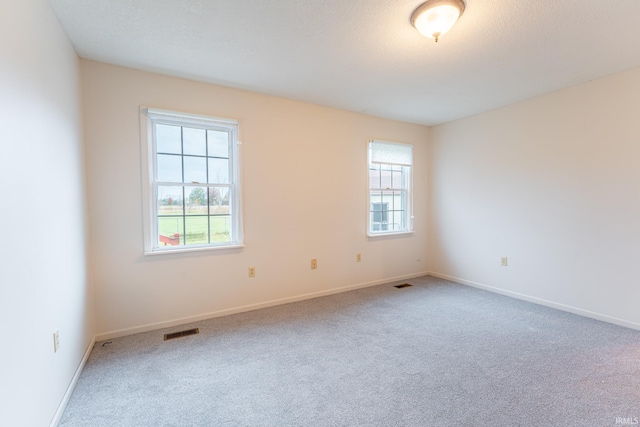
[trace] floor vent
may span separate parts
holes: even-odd
[[[407,287],[409,287],[413,286],[413,285],[406,283],[405,284],[395,285],[394,287],[399,289]]]
[[[164,341],[196,334],[199,334],[199,329],[197,328],[193,328],[195,329],[191,329],[172,333],[166,334],[164,336]]]

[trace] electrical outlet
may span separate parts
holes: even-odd
[[[311,259],[311,269],[317,269],[317,259]]]
[[[508,266],[508,257],[501,257],[501,266],[506,267]]]
[[[356,262],[361,262],[362,260],[361,254],[359,253],[357,254],[356,255]]]
[[[255,277],[255,267],[249,267],[248,270],[248,277],[253,278],[251,277]]]
[[[54,348],[54,352],[56,352],[58,351],[60,347],[59,330],[56,330],[53,334],[53,340]]]

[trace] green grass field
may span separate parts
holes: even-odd
[[[176,233],[180,233],[180,243],[189,245],[230,242],[230,235],[231,219],[229,215],[229,207],[225,206],[211,207],[211,213],[223,216],[207,216],[207,206],[194,206],[187,209],[187,216],[170,216],[158,216],[158,229],[160,235],[172,237]],[[181,215],[182,211],[181,207],[175,206],[162,206],[160,209],[160,215]]]

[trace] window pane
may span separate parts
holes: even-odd
[[[406,215],[404,208],[404,202],[405,196],[404,192],[398,191],[383,191],[379,192],[370,192],[370,231],[375,232],[398,231],[406,230],[406,225],[405,221]]]
[[[389,230],[400,230],[404,229],[403,224],[403,219],[404,213],[401,211],[392,211],[394,212],[389,212]]]
[[[391,188],[399,189],[404,187],[404,185],[402,177],[402,171],[400,170],[394,170],[394,171],[390,173],[392,174],[391,181]]]
[[[225,184],[230,182],[229,173],[229,160],[223,159],[209,158],[209,183]]]
[[[395,208],[393,207],[394,199],[393,192],[388,191],[384,191],[383,193],[382,191],[382,203],[386,204],[389,210],[393,210]]]
[[[399,225],[399,230],[403,230],[407,229],[406,218],[406,212],[402,211],[398,211],[400,212],[396,212],[396,221]]]
[[[184,156],[184,183],[206,183],[207,179],[206,174],[206,157],[198,157]]]
[[[387,170],[382,170],[381,173],[381,188],[392,188],[391,173],[391,171]]]
[[[373,211],[369,214],[371,215],[370,220],[371,227],[371,231],[387,231],[388,229],[387,212],[383,211]]]
[[[225,216],[214,216],[210,217],[210,221],[211,239],[212,242],[229,242],[231,239],[230,228],[231,230],[231,217],[227,215]]]
[[[386,224],[388,221],[388,203],[373,202],[370,207],[371,213],[371,219],[372,223],[381,224]]]
[[[369,180],[370,188],[373,189],[381,188],[380,185],[380,173],[379,169],[370,169],[369,172]]]
[[[405,205],[404,194],[403,192],[394,192],[393,200],[394,198],[393,210],[399,211],[405,209]]]
[[[156,148],[158,153],[169,153],[180,154],[182,153],[181,146],[181,128],[178,126],[174,126],[159,124],[157,124],[155,129],[156,131]]]
[[[182,239],[184,234],[183,225],[183,216],[178,217],[158,217],[158,242],[159,246],[176,246],[184,243]]]
[[[207,200],[207,193],[204,187],[185,187],[185,192],[186,204],[185,215],[208,215]]]
[[[230,197],[229,188],[225,187],[211,187],[207,190],[209,190],[210,215],[219,214],[229,214],[230,212],[229,205],[230,207]]]
[[[216,157],[229,158],[229,136],[228,132],[224,131],[219,131],[207,130],[208,148],[208,155],[211,157]]]
[[[204,129],[199,129],[183,127],[183,144],[184,154],[199,155],[206,156],[206,134]]]
[[[175,155],[168,155],[158,154],[157,159],[157,180],[160,182],[182,182],[182,157]]]
[[[239,207],[232,198],[237,197],[240,190],[238,183],[233,181],[239,159],[234,156],[238,124],[231,120],[221,120],[199,116],[195,117],[187,114],[148,109],[147,116],[152,127],[147,144],[151,172],[148,183],[152,198],[145,200],[145,210],[149,209],[153,221],[144,221],[148,232],[144,236],[152,236],[145,244],[145,252],[157,250],[163,251],[197,249],[201,246],[217,246],[233,243],[243,244],[238,240],[242,235]]]
[[[208,217],[205,216],[201,217],[185,217],[185,233],[186,245],[199,244],[205,244],[209,243],[208,232]]]
[[[167,215],[183,215],[183,197],[182,195],[183,187],[169,186],[159,186],[157,196],[158,216]]]

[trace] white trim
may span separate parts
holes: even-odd
[[[231,251],[236,250],[241,250],[244,248],[244,244],[238,245],[231,244],[233,245],[207,246],[194,246],[186,247],[182,246],[177,249],[169,249],[157,248],[156,250],[148,252],[146,250],[144,253],[145,256],[151,256],[171,254],[186,253],[208,251],[223,251],[227,250]]]
[[[218,117],[187,113],[151,108],[145,106],[141,106],[140,109],[142,113],[147,115],[153,119],[167,119],[173,121],[178,120],[192,124],[203,125],[209,125],[213,121],[237,126],[239,121],[232,119]]]
[[[154,165],[152,151],[149,146],[150,138],[152,131],[152,122],[147,115],[149,108],[141,106],[139,110],[140,141],[141,175],[141,183],[143,222],[143,253],[151,252],[152,247],[151,226],[154,222],[151,208],[152,198],[150,188],[153,181],[153,169],[149,166]]]
[[[234,233],[235,237],[235,242],[239,247],[244,245],[243,207],[243,181],[242,179],[243,145],[240,139],[241,137],[240,132],[241,134],[240,124],[236,121],[235,130],[235,142],[232,147],[232,152],[233,160],[230,166],[232,177],[231,175],[232,184],[235,190],[235,196],[230,207],[232,210],[231,215],[236,217]]]
[[[82,359],[74,374],[74,375],[50,423],[49,427],[57,427],[62,417],[79,379],[80,376],[93,349],[96,342],[96,338],[94,337],[85,351]]]
[[[409,230],[411,231],[389,232],[381,232],[373,234],[370,232],[367,233],[367,237],[370,238],[376,239],[380,238],[397,236],[408,235],[414,235],[416,231],[412,230]]]
[[[435,272],[429,272],[428,275],[447,280],[460,284],[470,286],[517,299],[545,306],[567,312],[589,318],[625,327],[636,330],[640,330],[640,323],[633,322],[607,315],[582,309],[574,306],[567,305],[520,293],[507,290],[484,284],[455,277]]]
[[[137,327],[121,329],[102,333],[96,336],[96,341],[102,341],[143,332],[151,331],[195,322],[260,309],[326,296],[378,285],[425,276],[429,272],[422,272],[412,274],[377,280],[369,282],[321,291],[259,303],[221,310],[183,318],[149,324]]]

